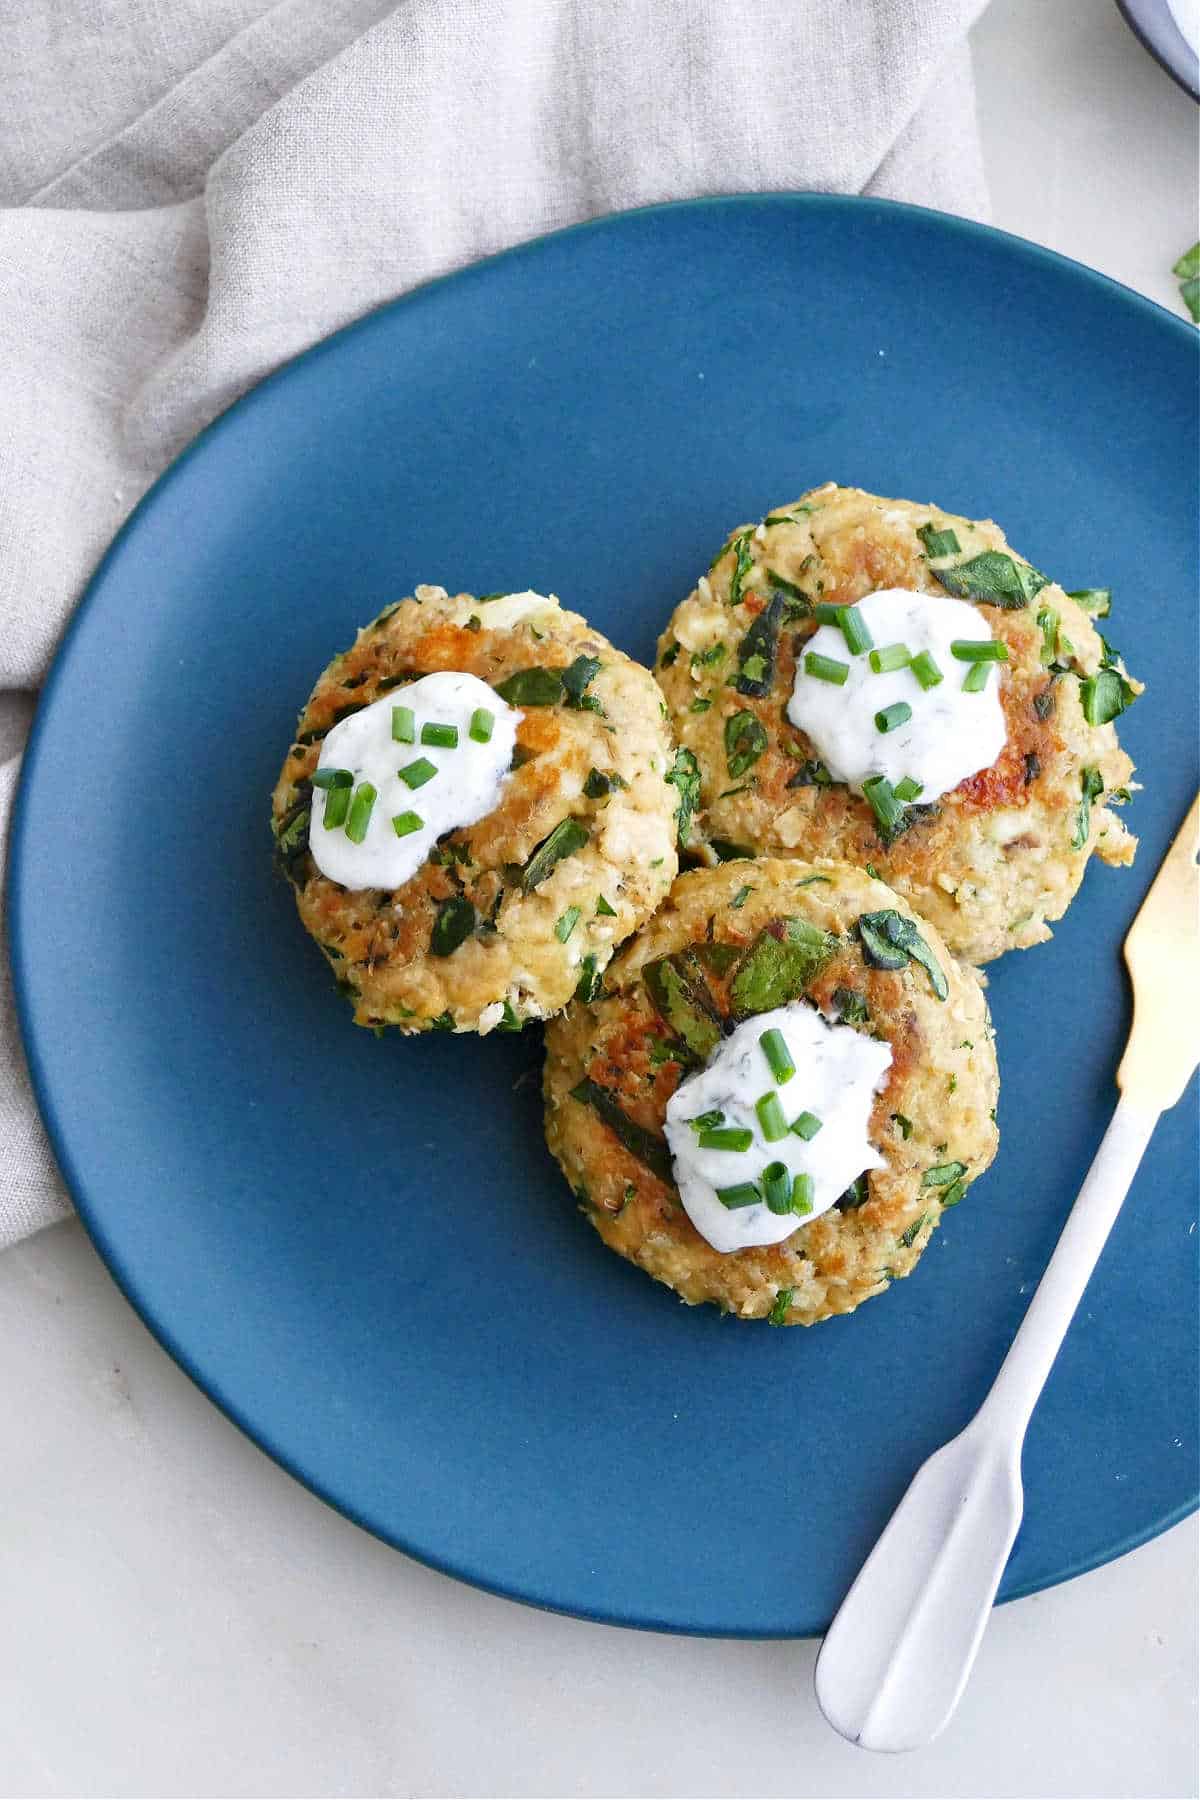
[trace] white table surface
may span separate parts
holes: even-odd
[[[473,1591],[409,1562],[338,1517],[282,1473],[217,1413],[164,1355],[119,1296],[79,1227],[69,1223],[0,1255],[0,1794],[90,1796],[1076,1796],[1192,1796],[1197,1769],[1196,1530],[1192,1520],[1107,1568],[995,1613],[967,1697],[946,1735],[928,1751],[883,1760],[843,1745],[821,1721],[811,1694],[816,1644],[697,1641],[614,1630],[538,1613]],[[1178,305],[1169,265],[1197,237],[1197,111],[1131,38],[1108,0],[997,0],[975,35],[981,117],[997,224],[1086,261],[1168,306]]]

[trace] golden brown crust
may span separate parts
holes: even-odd
[[[1098,770],[1106,795],[1127,788],[1134,767],[1118,744],[1114,725],[1089,726],[1083,716],[1078,676],[1098,670],[1104,647],[1088,615],[1054,583],[1020,611],[975,601],[994,635],[1006,642],[1010,660],[999,676],[1009,742],[994,767],[964,781],[888,847],[881,842],[870,806],[843,786],[813,785],[805,765],[816,756],[810,741],[784,715],[803,643],[816,627],[812,617],[795,617],[780,630],[773,683],[764,698],[748,697],[731,686],[745,634],[776,593],[769,571],[810,599],[845,604],[888,586],[943,593],[917,531],[926,524],[955,530],[964,561],[984,550],[1008,550],[1004,534],[991,521],[973,522],[931,507],[827,484],[767,517],[779,522],[739,528],[709,573],[678,607],[660,641],[656,670],[680,744],[697,756],[703,788],[696,841],[726,840],[766,855],[835,856],[873,867],[939,929],[956,954],[977,962],[1045,940],[1077,890],[1092,851],[1109,863],[1130,863],[1136,847],[1117,814],[1099,799],[1091,807],[1087,841],[1074,846],[1085,768]],[[768,746],[745,776],[730,779],[724,736],[727,720],[742,710],[752,712],[766,730]],[[1038,613],[1047,607],[1058,613],[1071,672],[1055,678],[1043,664]]]
[[[544,1084],[548,1144],[605,1243],[693,1302],[712,1301],[743,1318],[766,1318],[789,1288],[792,1299],[781,1322],[809,1324],[848,1311],[912,1270],[943,1212],[942,1198],[957,1199],[952,1183],[923,1185],[929,1169],[963,1162],[969,1184],[990,1165],[999,1142],[993,1116],[999,1087],[992,1031],[979,978],[952,958],[935,929],[915,921],[948,980],[948,998],[939,1001],[927,973],[916,963],[895,971],[870,966],[855,929],[862,914],[889,909],[915,919],[905,902],[881,882],[844,863],[765,859],[684,873],[651,923],[613,960],[602,997],[587,1005],[576,1002],[548,1027]],[[779,1245],[720,1254],[694,1229],[672,1184],[626,1147],[591,1105],[571,1095],[587,1079],[608,1091],[634,1125],[660,1137],[667,1103],[686,1070],[671,1054],[668,1034],[641,977],[646,964],[696,945],[713,961],[712,945],[747,948],[774,920],[796,917],[838,935],[836,951],[808,987],[806,996],[827,1012],[841,1010],[834,991],[848,988],[864,999],[870,1018],[860,1026],[890,1043],[894,1062],[873,1111],[870,1135],[886,1165],[868,1174],[866,1204],[824,1213]],[[731,971],[707,968],[710,993],[724,1012]]]
[[[359,632],[355,643],[321,675],[302,713],[273,798],[273,823],[303,923],[327,956],[362,1025],[482,1030],[549,1015],[566,1003],[586,969],[604,970],[616,946],[652,913],[676,873],[675,789],[666,782],[673,752],[659,693],[650,675],[553,598],[511,595],[488,603],[424,586]],[[586,690],[599,707],[527,706],[516,737],[520,757],[496,811],[474,825],[449,834],[412,879],[398,891],[348,890],[319,873],[307,848],[307,805],[324,735],[339,718],[405,682],[442,669],[470,673],[494,686],[530,666],[564,670],[579,656],[597,657],[602,665]],[[577,820],[590,837],[530,892],[523,891],[518,873],[540,843],[567,817]],[[473,903],[480,926],[451,956],[435,957],[428,948],[438,905],[456,894]],[[555,935],[555,923],[574,905],[580,919],[564,943]],[[591,770],[616,780],[607,793],[585,793]],[[595,911],[601,896],[612,914]]]

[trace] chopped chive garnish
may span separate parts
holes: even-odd
[[[414,811],[409,810],[394,816],[391,821],[397,837],[405,837],[421,829],[424,823],[423,819]]]
[[[906,803],[916,800],[923,791],[923,784],[916,781],[912,778],[906,776],[896,783],[893,790],[895,797],[899,800]]]
[[[391,712],[391,734],[393,741],[410,744],[415,742],[415,716],[412,708],[402,705],[393,705]]]
[[[398,771],[399,777],[411,789],[419,789],[437,774],[437,767],[426,758],[421,757]]]
[[[780,1161],[774,1161],[763,1169],[761,1177],[765,1202],[771,1213],[782,1215],[791,1212],[791,1175],[786,1165]]]
[[[581,909],[577,906],[570,906],[557,920],[554,929],[555,937],[561,942],[565,943],[572,933],[580,917]]]
[[[698,1138],[698,1148],[734,1152],[743,1152],[751,1146],[753,1139],[753,1134],[750,1128],[740,1127],[716,1127],[701,1131]]]
[[[840,613],[839,624],[850,652],[855,655],[864,654],[872,648],[874,641],[868,625],[858,606],[845,606]]]
[[[810,1141],[822,1128],[822,1120],[814,1114],[808,1111],[802,1111],[792,1123],[790,1127],[791,1132],[805,1141]]]
[[[796,1173],[792,1186],[790,1210],[794,1215],[803,1216],[809,1214],[813,1208],[814,1181],[810,1173]]]
[[[1000,662],[1009,660],[1007,645],[1002,641],[990,638],[982,640],[953,640],[950,647],[952,655],[958,660],[971,663],[992,661]]]
[[[814,617],[819,624],[831,624],[840,626],[842,609],[841,605],[827,602],[817,602],[814,607]]]
[[[351,797],[351,788],[346,785],[340,785],[328,791],[326,798],[323,823],[326,829],[336,829],[345,824],[349,809]]]
[[[598,895],[596,902],[595,911],[596,915],[600,916],[617,917],[616,910],[611,906],[603,895]]]
[[[868,660],[871,668],[877,674],[895,671],[908,665],[911,660],[911,654],[907,646],[902,643],[896,643],[884,647],[871,649]]]
[[[421,743],[425,745],[448,748],[457,748],[459,739],[458,728],[452,725],[433,723],[425,723],[421,730]]]
[[[962,691],[973,693],[982,692],[986,687],[990,672],[990,665],[986,662],[975,662],[969,667],[962,683]]]
[[[755,1104],[755,1109],[764,1139],[767,1143],[780,1141],[788,1135],[789,1127],[778,1094],[772,1090],[761,1096]]]
[[[910,668],[923,689],[928,690],[939,684],[943,678],[943,673],[932,656],[928,651],[921,651],[911,659]]]
[[[494,714],[486,708],[478,708],[473,711],[469,727],[469,736],[474,742],[485,743],[491,740],[494,726]]]
[[[326,790],[351,787],[353,783],[353,777],[350,771],[344,769],[327,767],[316,769],[310,778],[314,787]]]
[[[887,734],[912,719],[912,710],[908,703],[901,701],[893,704],[876,713],[874,717],[876,728],[882,734]]]
[[[364,840],[377,795],[377,791],[373,785],[362,781],[354,791],[345,827],[346,835],[352,842],[360,843]]]
[[[849,674],[849,665],[836,659],[830,658],[815,652],[808,652],[805,656],[805,669],[808,674],[822,680],[838,685],[844,685]]]
[[[795,1075],[795,1066],[782,1032],[776,1028],[771,1028],[760,1036],[760,1045],[777,1085],[783,1085]]]
[[[885,837],[894,831],[904,817],[903,805],[896,798],[895,792],[886,777],[881,775],[869,778],[863,782],[863,793],[871,807],[881,830]]]
[[[726,1208],[731,1210],[744,1208],[761,1203],[762,1195],[754,1183],[741,1183],[730,1187],[717,1189],[717,1197]]]

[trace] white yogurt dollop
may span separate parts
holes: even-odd
[[[324,823],[330,791],[314,784],[309,843],[316,865],[326,877],[350,889],[399,888],[415,874],[441,835],[477,822],[496,808],[511,764],[517,726],[523,716],[475,675],[440,671],[395,689],[333,727],[324,738],[318,770],[347,771],[352,778],[352,797],[365,782],[377,791],[362,842],[355,842],[343,825],[330,828]],[[456,728],[458,742],[452,747],[421,741],[424,726]],[[393,734],[393,713],[397,707],[410,711],[412,742],[398,741]],[[476,711],[491,715],[490,736],[483,742],[471,737],[471,724]],[[404,835],[398,835],[395,819],[401,819]],[[402,769],[410,769],[409,782],[400,775]],[[432,765],[433,774],[418,766]]]
[[[746,1020],[718,1045],[706,1067],[685,1078],[667,1104],[665,1132],[683,1205],[696,1229],[721,1253],[782,1241],[810,1219],[830,1209],[860,1173],[884,1164],[868,1137],[871,1109],[893,1059],[890,1047],[847,1026],[829,1023],[813,1006],[792,1002]],[[802,1215],[773,1213],[764,1202],[729,1210],[718,1197],[717,1189],[760,1182],[764,1168],[782,1161],[791,1179],[801,1173],[812,1177],[812,1210]],[[805,1112],[820,1120],[820,1129],[808,1139],[789,1131],[781,1140],[767,1141],[755,1106],[759,1097],[774,1091],[789,1125]],[[745,1151],[700,1147],[700,1132],[688,1122],[713,1111],[723,1114],[722,1127],[750,1129],[753,1139]],[[762,1035],[774,1028],[782,1034],[796,1072],[782,1085],[777,1082],[761,1045]]]
[[[861,793],[864,779],[883,774],[893,786],[905,777],[921,785],[920,803],[930,803],[996,761],[1006,742],[1006,724],[999,696],[1002,664],[987,664],[987,685],[974,693],[962,685],[974,665],[952,655],[951,642],[992,640],[987,618],[974,606],[951,597],[888,588],[866,596],[854,608],[868,626],[876,649],[902,643],[914,657],[925,650],[941,670],[941,682],[924,689],[910,667],[875,674],[867,653],[851,654],[839,625],[821,625],[803,649],[849,665],[849,676],[840,686],[807,672],[801,655],[786,716],[809,737],[833,778]],[[875,714],[900,701],[911,707],[911,718],[886,733],[878,730]]]

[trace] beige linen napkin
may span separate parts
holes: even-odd
[[[985,0],[405,0],[281,0],[59,0],[50,8],[0,0],[0,759],[0,824],[6,825],[29,709],[68,616],[105,545],[151,480],[213,414],[284,359],[403,289],[529,236],[612,210],[693,194],[804,188],[888,195],[978,217],[986,212],[966,33]],[[0,975],[0,1247],[70,1210],[35,1111],[12,1012],[5,954]]]

